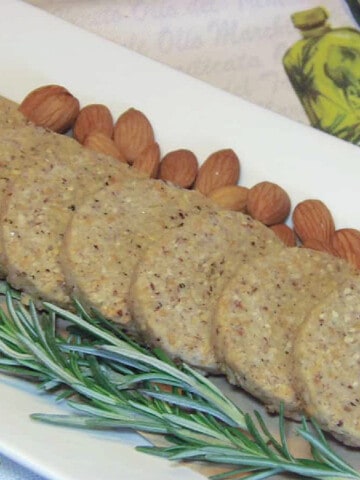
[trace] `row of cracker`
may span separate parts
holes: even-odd
[[[278,411],[280,401],[284,402],[287,415],[295,416],[304,409],[345,443],[359,445],[359,279],[348,264],[334,257],[298,248],[286,249],[267,228],[245,215],[218,210],[199,194],[143,178],[115,160],[83,150],[75,141],[26,124],[6,103],[7,111],[3,116],[0,148],[2,176],[1,262],[10,284],[42,300],[48,300],[69,308],[73,294],[89,308],[95,308],[154,346],[160,346],[172,356],[214,373],[225,373],[230,382],[240,386],[264,402],[270,411]]]

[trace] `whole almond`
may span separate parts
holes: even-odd
[[[165,155],[160,164],[159,177],[161,179],[172,183],[183,188],[188,188],[192,186],[195,180],[198,170],[198,162],[194,153],[186,149],[179,149],[170,152]]]
[[[295,233],[292,228],[291,228],[286,224],[282,223],[280,224],[276,224],[269,227],[285,245],[289,247],[293,247],[296,246],[297,242],[296,241],[296,237]]]
[[[223,208],[229,210],[244,212],[246,211],[247,200],[248,194],[249,189],[245,187],[236,185],[227,185],[213,190],[208,194],[208,198],[212,200],[218,205]]]
[[[113,140],[105,134],[101,132],[94,132],[86,137],[83,143],[84,146],[97,152],[114,157],[120,161],[126,163],[126,159],[118,149]]]
[[[253,186],[249,191],[247,203],[247,211],[253,218],[267,225],[272,225],[284,222],[290,212],[291,204],[289,196],[284,189],[275,183],[264,181]]]
[[[36,89],[29,93],[22,102],[19,107],[19,111],[29,120],[36,125],[44,127],[59,133],[63,133],[69,130],[73,125],[78,115],[80,107],[79,102],[66,88],[56,85],[47,85]]]
[[[157,178],[159,168],[160,160],[160,149],[158,143],[154,142],[146,147],[136,158],[133,163],[133,168],[135,168],[139,171],[145,174],[151,178]]]
[[[140,111],[133,108],[131,108],[119,116],[114,128],[114,140],[118,148],[124,155],[128,163],[132,164],[137,157],[144,151],[147,146],[155,142],[153,129],[147,117]]]
[[[348,228],[343,228],[345,229],[340,229],[335,232],[332,238],[332,244],[335,250],[340,257],[345,259],[357,268],[360,268],[360,231],[356,229]]]
[[[73,127],[73,135],[78,142],[83,143],[87,136],[95,132],[100,132],[112,139],[113,131],[113,119],[110,111],[107,106],[100,104],[90,104],[81,109]]]
[[[329,244],[335,231],[334,221],[331,213],[326,205],[322,201],[315,199],[309,199],[299,203],[295,208],[292,217],[295,231],[303,243],[309,239],[317,239]]]
[[[207,196],[211,191],[226,185],[236,185],[238,182],[240,174],[240,160],[232,149],[224,149],[212,153],[201,166],[198,172],[195,184],[195,189]]]
[[[313,238],[310,238],[305,240],[302,246],[306,248],[307,248],[318,251],[325,252],[334,256],[339,256],[334,248],[331,243],[321,240]]]

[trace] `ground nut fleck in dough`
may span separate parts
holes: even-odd
[[[347,280],[312,311],[297,333],[294,348],[295,362],[295,378],[302,391],[302,396],[306,412],[315,418],[323,429],[330,431],[334,436],[347,445],[360,447],[360,275],[357,274]]]
[[[27,126],[12,130],[0,130],[0,201],[2,213],[0,232],[1,241],[0,258],[3,274],[7,274],[7,280],[16,288],[22,289],[37,299],[51,301],[67,307],[71,304],[65,286],[65,281],[59,263],[59,251],[67,223],[73,213],[86,197],[105,185],[129,176],[144,178],[133,170],[113,158],[96,153],[84,148],[73,139],[32,126]]]
[[[162,348],[173,357],[177,357],[195,366],[215,372],[219,371],[210,336],[210,328],[216,302],[223,287],[235,271],[254,258],[280,250],[284,247],[271,230],[247,216],[237,212],[215,211],[202,214],[195,218],[187,218],[181,227],[166,233],[146,251],[137,268],[130,291],[131,307],[135,323],[151,345]]]
[[[81,205],[74,215],[66,233],[62,257],[62,265],[68,284],[72,289],[73,293],[86,307],[98,309],[104,316],[127,327],[128,330],[134,330],[128,308],[128,294],[131,277],[142,252],[169,229],[179,227],[189,215],[196,215],[204,209],[212,207],[211,203],[198,192],[177,188],[158,180],[130,180],[103,188]]]
[[[6,129],[10,128],[11,129],[23,126],[29,123],[22,113],[18,109],[18,105],[14,102],[0,95],[0,129]]]
[[[270,411],[278,411],[279,405],[283,400],[287,415],[296,417],[301,408],[293,377],[293,361],[292,352],[296,329],[306,317],[311,309],[321,301],[346,278],[350,276],[352,269],[347,262],[326,254],[302,248],[292,247],[243,267],[229,283],[220,297],[213,325],[213,338],[218,358],[230,382],[240,386],[265,403]]]

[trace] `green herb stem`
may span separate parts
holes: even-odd
[[[0,370],[7,374],[20,376],[37,383],[43,391],[54,392],[60,400],[65,400],[74,411],[75,415],[47,415],[39,413],[32,414],[33,419],[53,424],[79,428],[110,429],[126,428],[165,436],[168,442],[166,447],[139,447],[138,450],[175,461],[200,461],[224,465],[224,473],[213,476],[213,480],[230,479],[229,464],[234,467],[231,478],[261,479],[287,472],[301,477],[336,480],[345,479],[360,479],[360,474],[336,454],[330,447],[316,422],[311,427],[304,418],[297,432],[312,447],[313,459],[296,458],[289,452],[285,431],[284,411],[280,411],[278,440],[271,434],[259,412],[249,415],[237,407],[208,379],[187,365],[175,365],[163,352],[151,351],[138,344],[96,313],[89,315],[77,301],[77,313],[69,312],[49,303],[43,304],[46,310],[40,313],[31,301],[28,307],[22,305],[17,293],[0,284],[0,291],[6,292],[6,310],[0,308]],[[56,323],[68,321],[70,334],[66,337],[56,331]]]

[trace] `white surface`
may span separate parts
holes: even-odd
[[[138,107],[147,114],[153,125],[163,153],[178,147],[191,148],[202,161],[209,153],[220,148],[231,147],[238,153],[242,162],[241,184],[248,186],[265,179],[279,183],[290,193],[294,204],[304,198],[315,197],[324,200],[333,212],[338,226],[360,227],[359,200],[360,153],[358,148],[269,112],[131,52],[83,31],[30,6],[14,0],[2,0],[0,10],[0,93],[19,102],[31,89],[43,84],[56,83],[66,85],[85,104],[89,102],[103,102],[110,106],[115,116],[130,106]],[[202,478],[196,473],[135,452],[133,446],[140,437],[116,434],[103,434],[59,428],[32,422],[27,415],[34,412],[51,412],[56,408],[49,398],[34,394],[33,388],[17,387],[0,377],[0,452],[52,479],[59,480],[90,480],[122,478],[168,480],[174,478],[191,479]]]
[[[187,469],[170,464],[159,459],[135,452],[135,445],[145,445],[146,441],[134,433],[116,433],[98,432],[54,427],[30,420],[29,415],[36,412],[59,413],[64,413],[64,409],[57,406],[53,400],[47,396],[38,394],[33,386],[0,376],[0,408],[1,416],[0,451],[14,460],[48,478],[66,480],[98,480],[103,478],[109,480],[118,480],[119,476],[125,479],[174,480],[180,478],[191,480],[204,478]]]

